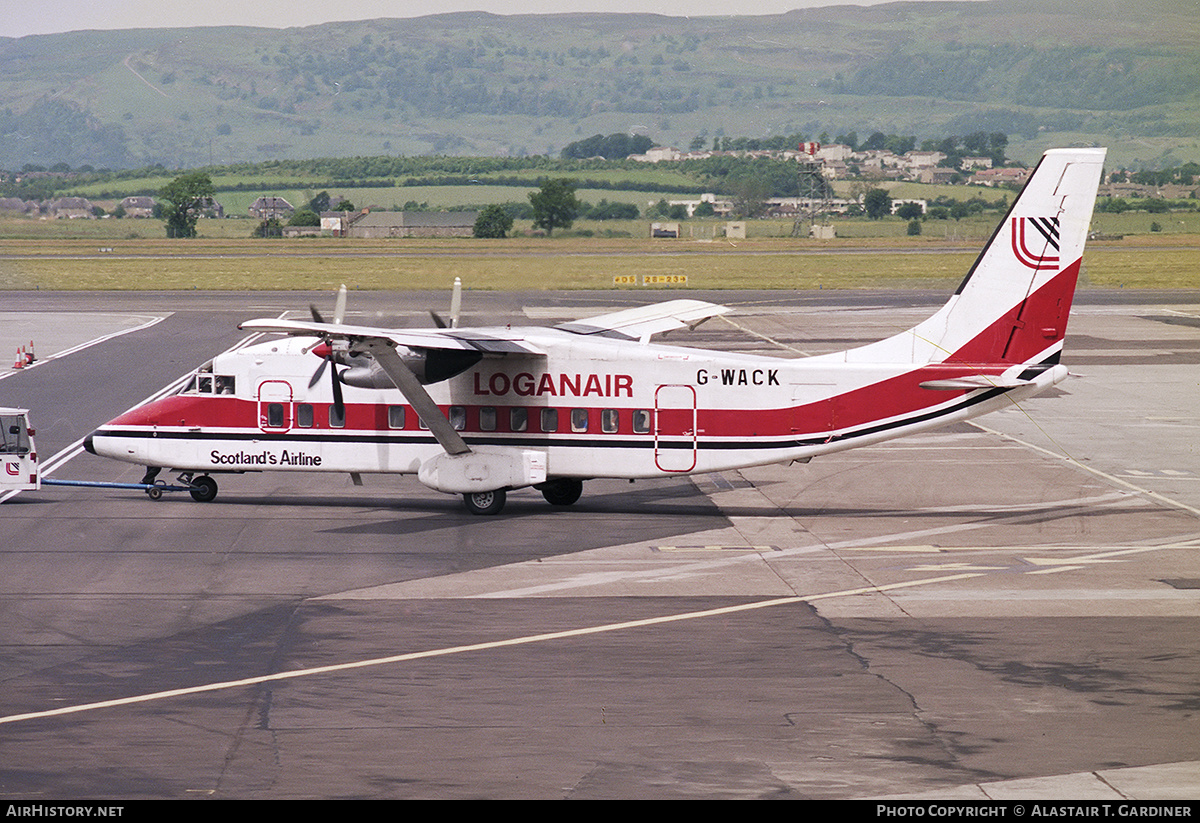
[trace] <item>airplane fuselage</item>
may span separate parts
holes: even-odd
[[[520,447],[545,453],[547,477],[593,478],[606,477],[639,478],[713,471],[797,460],[920,431],[975,416],[1048,387],[1066,377],[1065,367],[1048,368],[1026,385],[971,390],[922,388],[922,383],[984,373],[1002,376],[1013,364],[932,364],[847,362],[846,353],[795,359],[773,358],[581,336],[546,328],[526,338],[552,353],[546,357],[490,356],[453,378],[428,387],[431,397],[470,446]],[[309,351],[317,340],[292,338],[260,343],[223,354],[178,393],[126,413],[93,434],[91,447],[100,454],[139,464],[208,473],[276,470],[412,474],[442,449],[398,390],[345,387],[341,412],[325,379],[309,385],[321,360]]]

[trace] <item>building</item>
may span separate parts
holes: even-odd
[[[52,201],[49,208],[50,214],[56,219],[94,219],[93,206],[87,198],[77,197],[65,197]]]
[[[290,219],[296,210],[285,198],[273,196],[260,196],[248,209],[250,215],[261,220],[273,219],[282,220]]]
[[[131,218],[152,218],[154,215],[155,202],[153,198],[146,196],[131,196],[125,198],[120,202],[119,206],[123,211],[125,216]]]
[[[476,211],[453,212],[397,212],[375,211],[366,213],[350,224],[346,231],[347,236],[357,238],[429,237],[471,237],[478,215]]]

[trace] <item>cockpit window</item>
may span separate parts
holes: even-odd
[[[223,395],[234,396],[236,385],[234,375],[218,375],[213,373],[213,366],[211,362],[201,367],[188,381],[180,392],[182,394]]]

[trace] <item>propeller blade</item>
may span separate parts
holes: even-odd
[[[322,358],[320,365],[318,367],[314,373],[308,384],[308,388],[312,389],[320,380],[324,370],[329,362],[328,358]]]
[[[335,366],[331,370],[331,376],[334,404],[338,411],[339,415],[344,418],[345,410],[340,376]]]
[[[461,278],[456,277],[454,281],[452,292],[450,314],[450,328],[458,328],[461,309],[462,293],[462,287]]]
[[[314,304],[310,303],[310,311],[314,322],[321,323],[325,322],[321,314]]]
[[[344,323],[346,311],[347,295],[347,290],[345,284],[342,284],[337,294],[333,319],[333,323],[340,325]]]

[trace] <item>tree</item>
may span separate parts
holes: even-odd
[[[867,216],[874,220],[879,219],[890,213],[891,207],[891,199],[886,190],[878,188],[871,188],[864,196],[863,203]]]
[[[287,224],[291,226],[313,227],[321,225],[321,219],[318,213],[309,208],[304,208],[295,212]]]
[[[734,215],[743,219],[757,218],[765,210],[772,191],[771,183],[765,176],[756,174],[749,174],[730,181],[733,194],[733,209]]]
[[[165,209],[167,237],[176,238],[190,238],[196,235],[196,222],[202,210],[215,193],[214,187],[208,175],[198,172],[193,172],[176,178],[159,192],[159,198],[167,202]]]
[[[549,236],[555,228],[570,228],[582,205],[575,195],[576,185],[574,181],[567,179],[546,180],[538,192],[530,192],[529,199],[534,211],[534,228],[544,228]]]
[[[513,226],[514,220],[502,206],[497,204],[493,204],[485,207],[479,214],[473,228],[473,236],[477,238],[504,238]]]

